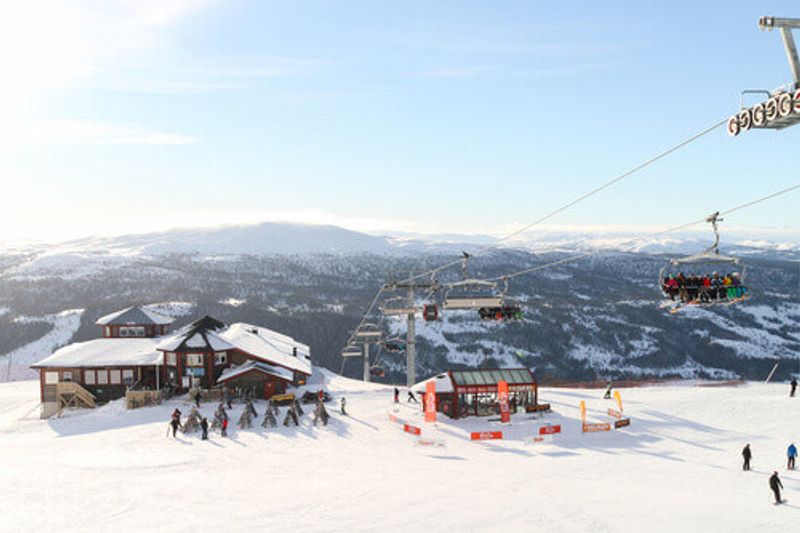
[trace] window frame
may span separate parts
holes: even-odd
[[[112,369],[108,371],[108,379],[110,385],[122,385],[122,373],[120,369]]]
[[[97,378],[96,371],[92,369],[93,370],[84,370],[84,384],[94,386],[97,382]]]
[[[45,371],[44,379],[45,381],[45,385],[54,385],[58,384],[60,380],[60,376],[58,371]]]

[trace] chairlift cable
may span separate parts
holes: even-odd
[[[671,147],[650,158],[631,169],[621,174],[575,199],[502,238],[470,255],[474,256],[481,255],[497,247],[501,244],[521,234],[559,214],[602,191],[616,184],[634,174],[706,135],[727,123],[727,118],[719,121]],[[458,259],[408,278],[399,283],[408,283],[417,279],[463,263],[464,257]]]
[[[529,268],[492,278],[488,278],[484,281],[500,281],[505,280],[570,262],[594,255],[598,252],[595,251],[585,253]],[[717,216],[727,215],[740,210],[766,201],[790,192],[800,188],[800,183],[790,187],[738,206],[719,213]],[[708,222],[708,216],[700,219],[651,234],[646,235],[649,237],[654,237],[673,232],[703,223]]]

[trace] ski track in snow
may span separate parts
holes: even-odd
[[[37,371],[30,369],[29,365],[33,364],[52,354],[58,348],[68,344],[79,327],[84,309],[71,309],[56,314],[37,317],[19,316],[15,320],[22,322],[47,322],[53,325],[53,329],[42,337],[15,350],[0,356],[0,380],[5,381],[30,379],[38,377]],[[9,371],[9,361],[11,366]]]
[[[556,410],[544,420],[561,424],[563,433],[551,444],[525,444],[541,421],[516,413],[508,427],[484,418],[453,421],[442,417],[435,426],[425,425],[418,406],[398,405],[398,417],[422,428],[422,436],[444,440],[447,448],[424,448],[389,419],[391,387],[348,380],[326,372],[318,374],[334,397],[327,407],[332,416],[329,426],[314,428],[307,409],[299,428],[261,429],[265,403],[255,403],[259,416],[250,430],[240,430],[236,424],[243,406],[233,405],[230,438],[224,439],[215,431],[205,443],[195,435],[165,436],[170,411],[179,406],[186,415],[190,407],[178,398],[156,407],[127,412],[120,400],[94,410],[68,411],[62,419],[38,420],[38,382],[0,384],[0,469],[4,476],[0,494],[4,507],[1,529],[74,531],[122,529],[129,531],[258,531],[288,529],[296,531],[641,531],[653,532],[698,531],[708,532],[791,531],[796,523],[800,473],[785,471],[785,447],[796,436],[792,421],[800,414],[800,400],[789,400],[786,385],[751,384],[739,387],[693,387],[683,383],[672,386],[620,389],[632,426],[612,433],[580,434],[578,403],[586,400],[589,422],[609,421],[605,412],[612,402],[602,400],[602,389],[541,389],[540,396]],[[779,469],[789,504],[773,506],[766,480],[773,469]],[[470,442],[469,431],[503,430],[509,440]],[[740,451],[746,441],[754,447],[753,472],[741,472]],[[349,418],[338,413],[338,399],[346,395]],[[210,418],[216,404],[202,404],[201,413]],[[53,491],[54,483],[68,483],[69,490]]]

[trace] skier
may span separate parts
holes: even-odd
[[[227,436],[228,418],[226,417],[222,419],[221,430],[221,434],[222,438]]]
[[[604,395],[604,399],[611,399],[612,397],[612,383],[610,380],[607,384],[607,387]]]
[[[394,389],[394,402],[395,404],[399,403],[399,390],[396,386]]]
[[[207,440],[208,438],[208,423],[207,419],[203,416],[201,423],[202,436],[202,440]]]
[[[344,397],[342,397],[340,402],[341,412],[342,415],[347,415],[345,408],[346,406],[346,401]]]
[[[195,396],[195,402],[196,406],[199,410],[200,407],[201,395],[200,389],[196,389]]]
[[[790,397],[794,397],[795,395],[798,384],[796,378],[793,378],[791,382],[790,383]]]
[[[408,397],[407,401],[410,403],[419,403],[416,397],[413,392],[414,391],[409,390],[408,393]]]
[[[177,430],[181,427],[180,420],[180,415],[177,416],[177,417],[173,415],[173,416],[170,422],[170,425],[172,429],[173,438],[176,438],[176,434]]]
[[[778,471],[774,471],[773,475],[769,479],[769,485],[774,494],[776,504],[782,503],[780,491],[783,487],[778,475]]]
[[[748,443],[742,451],[742,455],[744,459],[743,468],[744,471],[750,471],[750,461],[752,457],[752,453],[750,449],[750,444]]]
[[[787,450],[788,463],[787,464],[787,469],[791,470],[795,470],[795,464],[796,458],[798,454],[798,451],[794,443],[791,443]]]
[[[322,402],[324,399],[324,394],[322,389],[319,389],[317,393],[317,397],[318,401]]]

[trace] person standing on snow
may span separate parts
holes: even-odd
[[[208,438],[208,422],[207,420],[204,416],[201,421],[201,425],[202,435],[201,439],[203,440],[207,440]]]
[[[778,475],[778,471],[774,471],[773,475],[769,479],[769,485],[774,494],[776,504],[782,503],[781,496],[780,492],[783,487]]]
[[[347,415],[345,408],[346,404],[346,401],[344,397],[342,397],[340,402],[341,412],[342,415]]]
[[[795,395],[798,384],[796,378],[793,378],[791,382],[790,383],[790,397],[794,397]]]
[[[748,442],[742,451],[742,455],[744,460],[743,467],[743,471],[750,471],[750,461],[752,457],[752,453],[750,449],[750,445]]]
[[[604,399],[611,399],[612,397],[612,383],[610,380],[607,384],[607,387],[604,395]]]
[[[227,417],[222,419],[221,428],[221,434],[222,438],[227,436],[228,418]]]
[[[396,386],[394,389],[394,403],[399,403],[399,390]]]
[[[195,397],[195,403],[197,408],[199,409],[200,407],[201,396],[201,392],[199,388],[196,390]]]
[[[794,443],[791,443],[787,450],[788,463],[787,464],[787,469],[791,470],[795,470],[795,464],[796,458],[798,454],[798,451]]]
[[[181,427],[180,419],[180,415],[177,416],[177,418],[174,414],[170,422],[170,425],[172,429],[173,438],[176,438],[176,434],[177,430]]]

